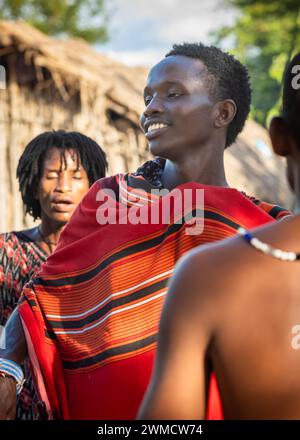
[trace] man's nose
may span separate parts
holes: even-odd
[[[58,179],[57,180],[57,184],[55,190],[59,192],[67,192],[71,190],[72,189],[71,180],[72,182],[71,176],[69,176],[65,173],[61,173]]]
[[[161,98],[157,96],[153,96],[150,101],[147,105],[143,113],[144,117],[146,117],[146,118],[153,115],[153,114],[162,113],[164,110],[163,104]]]

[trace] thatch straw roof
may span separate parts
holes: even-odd
[[[44,80],[48,86],[49,78],[44,76],[44,68],[49,71],[63,99],[67,100],[73,93],[88,87],[93,93],[101,90],[101,94],[105,95],[115,103],[120,111],[126,113],[126,117],[137,123],[140,114],[141,102],[140,94],[144,86],[147,70],[141,67],[127,67],[96,51],[81,39],[72,39],[62,40],[51,38],[24,22],[0,21],[0,56],[16,52],[23,53],[27,66],[34,65],[36,76],[39,82],[39,87],[42,88]]]
[[[238,137],[237,142],[227,149],[225,153],[225,167],[229,182],[234,187],[245,190],[248,194],[256,196],[266,201],[283,205],[291,209],[293,204],[293,196],[288,186],[286,176],[286,162],[284,159],[274,155],[268,131],[260,125],[252,120],[248,120],[242,132]]]

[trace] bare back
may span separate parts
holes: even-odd
[[[300,323],[300,262],[283,262],[261,253],[240,240],[231,245],[230,259],[220,271],[232,271],[231,286],[227,282],[222,293],[217,298],[216,306],[221,311],[217,318],[215,337],[208,351],[219,383],[225,418],[251,418],[255,419],[284,418],[300,418],[300,352],[297,348],[296,336],[293,332]],[[298,218],[270,227],[264,228],[265,232],[256,234],[261,240],[281,249],[300,251],[300,241],[297,237],[300,223]]]
[[[297,348],[297,335],[292,333],[300,323],[300,262],[284,262],[257,251],[240,239],[235,238],[209,247],[195,250],[180,263],[171,284],[162,317],[157,358],[153,378],[139,414],[140,418],[156,418],[185,419],[204,418],[208,386],[209,372],[213,369],[217,377],[225,418],[242,419],[271,419],[300,418],[300,352]],[[270,245],[284,250],[300,252],[300,215],[260,229],[253,234]]]

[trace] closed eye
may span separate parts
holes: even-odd
[[[73,174],[73,179],[81,180],[83,177],[82,173],[78,170],[76,170]]]

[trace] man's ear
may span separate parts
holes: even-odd
[[[288,128],[283,118],[278,116],[279,117],[274,117],[271,121],[269,130],[270,136],[272,143],[273,149],[276,154],[282,156],[287,156],[291,154],[291,136]]]
[[[236,114],[237,109],[236,105],[234,101],[230,99],[226,99],[226,100],[218,102],[217,107],[217,112],[215,122],[215,126],[219,128],[224,127],[229,125],[234,118]]]

